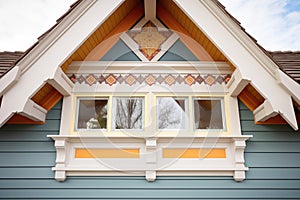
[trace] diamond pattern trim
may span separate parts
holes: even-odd
[[[204,75],[198,74],[179,74],[181,75],[175,74],[141,74],[137,75],[131,74],[85,74],[87,75],[81,74],[68,74],[70,80],[75,84],[86,84],[90,86],[97,84],[106,84],[110,86],[117,84],[125,84],[131,86],[138,84],[145,84],[149,86],[156,84],[160,85],[165,84],[171,86],[178,84],[185,84],[190,86],[195,85],[199,85],[204,84],[210,86],[217,84],[227,84],[231,77],[230,74],[217,75],[209,74]]]

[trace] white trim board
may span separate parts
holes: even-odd
[[[165,61],[161,62],[126,62],[116,61],[112,62],[102,61],[73,61],[69,66],[68,71],[67,69],[67,74],[78,73],[106,73],[110,72],[115,73],[149,73],[173,73],[177,71],[183,73],[185,70],[187,73],[191,73],[216,74],[214,73],[221,74],[232,74],[232,71],[229,65],[225,62],[188,62],[184,61],[166,62]]]

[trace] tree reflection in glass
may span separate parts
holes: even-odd
[[[107,127],[107,106],[108,100],[106,99],[80,99],[79,102],[79,108],[77,124],[77,128],[80,129],[106,129]]]
[[[143,105],[144,101],[143,98],[123,98],[118,97],[120,98],[115,98],[115,129],[142,129],[143,127]]]
[[[158,129],[182,129],[186,128],[185,112],[186,110],[185,99],[180,98],[168,97],[160,97],[158,98],[157,99],[157,121]]]

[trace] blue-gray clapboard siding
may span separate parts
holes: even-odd
[[[255,135],[248,144],[245,155],[247,165],[251,168],[247,173],[247,180],[240,183],[235,182],[229,177],[158,177],[157,182],[149,183],[142,177],[69,177],[66,182],[61,183],[54,180],[54,174],[51,169],[55,162],[55,151],[52,141],[45,136],[49,135],[58,134],[60,118],[61,102],[47,114],[47,121],[45,125],[8,125],[0,129],[0,199],[124,199],[246,199],[300,199],[300,132],[295,132],[288,126],[254,125],[252,113],[243,105],[240,106],[243,133]]]

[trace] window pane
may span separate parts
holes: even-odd
[[[158,128],[161,129],[182,129],[186,128],[185,125],[185,110],[186,112],[185,103],[185,99],[181,99],[170,97],[160,97],[162,98],[157,98],[157,118]]]
[[[115,129],[142,129],[143,127],[143,102],[144,102],[143,98],[115,98]]]
[[[78,115],[77,128],[80,129],[106,129],[107,127],[107,106],[108,100],[106,99],[96,100],[98,99],[92,100],[85,100],[81,99],[80,101],[79,99],[79,108]]]
[[[222,101],[220,100],[194,100],[194,118],[195,122],[194,122],[196,130],[197,129],[224,129],[223,125],[222,108]]]

